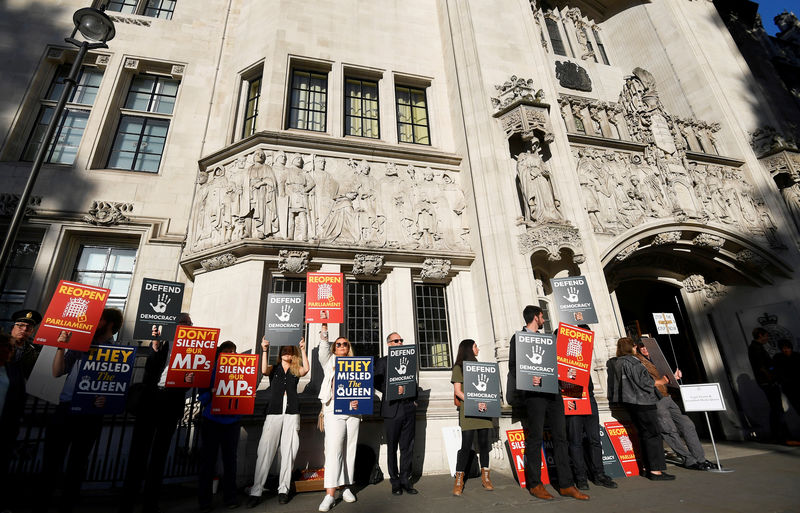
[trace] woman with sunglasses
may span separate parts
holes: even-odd
[[[352,348],[346,337],[338,337],[333,344],[329,344],[327,324],[323,322],[320,334],[319,355],[319,362],[324,371],[324,375],[319,395],[321,401],[324,418],[324,450],[325,454],[324,475],[325,496],[319,507],[319,511],[326,512],[335,504],[335,492],[338,487],[345,486],[341,498],[346,502],[356,502],[356,497],[349,488],[353,483],[356,449],[361,418],[359,415],[334,414],[334,396],[333,392],[336,357],[354,356]],[[356,410],[359,401],[353,400],[350,404],[350,410]]]
[[[299,435],[300,417],[297,390],[300,378],[306,375],[310,368],[306,353],[306,346],[304,338],[300,340],[299,346],[282,346],[274,365],[268,364],[269,341],[264,337],[261,342],[262,352],[262,374],[269,377],[270,385],[269,389],[270,397],[266,411],[266,416],[258,446],[254,481],[247,503],[247,508],[253,508],[260,502],[262,490],[277,449],[280,447],[281,454],[278,493],[278,502],[285,505],[288,501],[288,495],[291,484],[291,474],[299,446]]]
[[[466,417],[464,409],[463,366],[463,361],[476,361],[479,350],[477,343],[471,339],[461,340],[457,354],[457,358],[452,370],[451,381],[454,387],[455,401],[459,408],[459,423],[461,428],[462,444],[457,456],[455,481],[452,495],[461,496],[463,492],[465,473],[470,452],[477,435],[478,449],[480,460],[482,485],[488,492],[494,489],[490,479],[489,462],[490,438],[494,425],[492,419],[479,417]],[[484,403],[479,403],[479,409],[487,407]]]

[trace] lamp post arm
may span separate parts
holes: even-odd
[[[102,43],[91,43],[87,41],[79,42],[69,37],[67,41],[78,46],[79,49],[68,76],[64,80],[65,84],[50,122],[47,128],[41,145],[36,153],[30,174],[15,210],[0,252],[0,279],[4,275],[11,258],[12,249],[22,223],[29,200],[32,193],[41,168],[55,132],[58,126],[67,101],[76,85],[77,80],[83,61],[88,50],[108,46]]]

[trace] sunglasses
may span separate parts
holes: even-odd
[[[394,339],[389,341],[389,343],[403,343],[404,339],[400,338],[398,339]]]
[[[336,342],[335,345],[335,347],[348,347],[351,345],[347,342]]]

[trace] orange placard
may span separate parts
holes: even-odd
[[[80,351],[87,351],[90,346],[110,293],[109,289],[61,280],[58,284],[35,337],[34,342],[40,344]]]
[[[254,410],[257,381],[258,355],[224,353],[219,356],[211,404],[211,414],[228,414],[251,415]]]
[[[177,388],[207,388],[211,385],[212,366],[214,362],[220,330],[215,328],[208,328],[188,326],[177,326],[174,341],[171,348],[168,371],[166,379],[166,386]]]
[[[342,323],[344,318],[344,279],[342,273],[324,272],[308,272],[307,277],[305,323]]]
[[[588,387],[592,358],[594,335],[592,331],[583,329],[569,324],[559,323],[556,341],[557,349],[558,375],[559,380],[582,387]]]
[[[621,464],[625,472],[626,476],[634,476],[639,475],[639,469],[634,450],[634,445],[633,440],[625,426],[624,427],[621,423],[614,421],[604,423],[606,430]]]

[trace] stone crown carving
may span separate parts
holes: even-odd
[[[309,251],[293,250],[280,250],[278,267],[280,271],[288,273],[297,274],[305,273],[308,267],[309,255]]]
[[[111,226],[129,222],[128,214],[133,211],[133,203],[101,201],[94,201],[84,217],[84,221],[91,224],[101,226]]]

